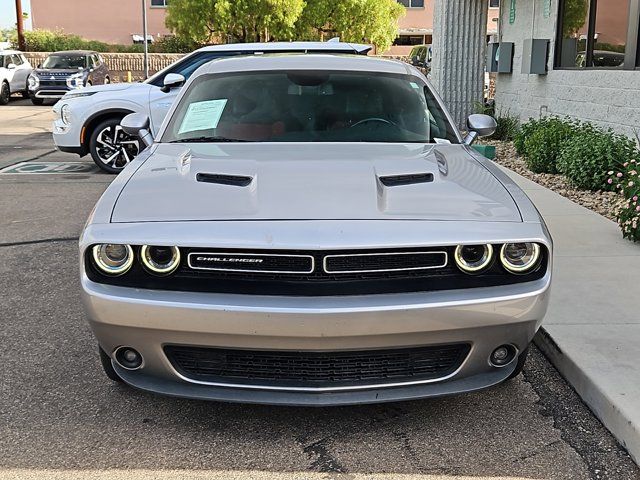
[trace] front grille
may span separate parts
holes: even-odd
[[[548,252],[544,247],[539,267],[521,276],[508,273],[496,259],[489,268],[478,275],[470,275],[460,271],[453,260],[454,247],[439,247],[368,250],[337,250],[319,251],[297,250],[265,250],[190,248],[181,248],[182,261],[175,273],[165,277],[154,276],[145,271],[137,260],[126,274],[115,277],[106,276],[96,270],[90,255],[91,249],[87,248],[85,259],[87,274],[92,281],[120,286],[158,290],[289,296],[336,296],[438,291],[499,286],[535,281],[545,276],[548,263]],[[244,258],[264,260],[263,262],[217,261],[226,259],[237,260]],[[212,257],[219,260],[208,261],[196,257]],[[139,258],[139,246],[133,246],[137,258]]]
[[[386,350],[316,352],[304,351],[272,351],[238,350],[181,346],[165,346],[164,351],[174,368],[183,376],[193,380],[214,383],[285,388],[308,388],[357,387],[433,380],[442,378],[452,374],[459,368],[471,349],[468,344],[443,345]]]

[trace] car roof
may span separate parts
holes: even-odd
[[[23,52],[16,50],[11,50],[7,49],[7,50],[0,49],[0,54],[23,54]]]
[[[290,53],[265,56],[261,55],[230,57],[209,62],[198,69],[194,76],[211,73],[220,73],[275,70],[335,70],[358,71],[399,74],[415,73],[413,68],[404,62],[363,56],[324,54],[313,54]]]
[[[84,55],[88,55],[98,53],[94,51],[84,50],[69,50],[67,51],[59,51],[51,53],[51,55],[59,55],[63,54],[68,55],[79,55],[77,56]]]
[[[238,52],[252,52],[261,51],[265,52],[286,51],[296,51],[305,52],[309,50],[320,51],[365,53],[373,48],[369,45],[335,41],[319,42],[313,42],[295,41],[293,42],[243,43],[236,43],[206,46],[197,50],[206,52],[213,51],[218,51],[227,52],[231,51]]]

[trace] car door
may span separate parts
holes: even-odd
[[[105,63],[103,58],[98,54],[96,54],[96,58],[99,66],[98,69],[99,69],[103,84],[105,83],[109,73],[109,71]]]
[[[30,72],[30,67],[28,63],[24,62],[20,55],[16,54],[12,54],[10,57],[10,63],[14,64],[15,68],[13,73],[13,77],[11,81],[11,91],[13,92],[26,90],[27,78]]]

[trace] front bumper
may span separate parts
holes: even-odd
[[[492,367],[488,361],[490,353],[499,345],[512,344],[522,351],[529,345],[547,309],[551,271],[543,279],[523,284],[458,291],[335,297],[287,297],[157,291],[117,287],[95,283],[82,275],[83,299],[91,325],[103,350],[110,354],[119,346],[126,345],[137,349],[145,359],[143,369],[128,371],[116,366],[116,371],[128,383],[139,388],[163,394],[202,399],[296,405],[328,405],[392,401],[460,393],[488,387],[506,379],[515,369],[515,361],[503,368]],[[166,344],[263,350],[333,351],[397,348],[456,343],[470,343],[471,350],[459,369],[447,378],[404,384],[335,390],[273,388],[268,385],[210,384],[187,378],[176,371],[162,350]]]

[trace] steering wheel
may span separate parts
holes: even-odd
[[[388,120],[382,118],[376,117],[371,117],[359,121],[349,127],[351,128],[355,127],[364,123],[371,122],[381,122],[389,125],[396,126],[394,123]]]

